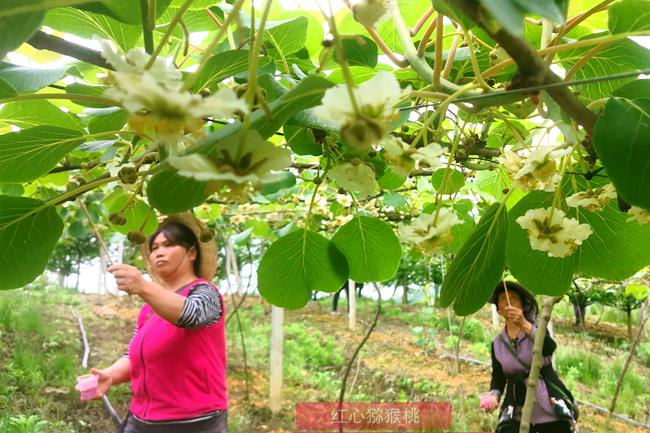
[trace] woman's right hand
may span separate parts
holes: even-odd
[[[107,374],[106,370],[102,370],[94,368],[92,368],[90,373],[99,376],[98,378],[97,395],[91,399],[95,400],[99,400],[108,392],[111,387],[113,383],[113,378],[108,374]]]
[[[481,408],[488,412],[491,412],[498,408],[499,403],[498,398],[495,394],[489,394],[485,399],[481,401]]]

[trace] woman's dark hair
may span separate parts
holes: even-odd
[[[181,246],[188,250],[195,248],[197,252],[196,260],[194,261],[193,266],[194,273],[198,275],[200,271],[201,257],[197,239],[193,231],[183,224],[174,222],[170,222],[158,228],[150,237],[148,242],[149,250],[151,251],[154,241],[159,234],[163,233],[169,242],[173,245]]]
[[[504,284],[506,286],[509,293],[515,293],[521,300],[523,308],[523,313],[527,320],[532,323],[536,322],[538,311],[538,305],[535,297],[522,286],[516,282],[510,281],[505,281],[501,280],[497,285],[489,301],[489,302],[498,306],[499,297],[501,293],[505,292]]]

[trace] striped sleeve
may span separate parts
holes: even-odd
[[[135,328],[129,344],[127,347],[127,351],[126,351],[119,357],[121,358],[125,358],[129,359],[129,354],[128,347],[130,347],[131,343],[135,337],[138,331],[137,325]]]
[[[208,284],[198,284],[191,289],[185,300],[182,312],[175,326],[186,328],[197,328],[211,325],[217,322],[221,318],[223,310],[220,298],[216,290]]]

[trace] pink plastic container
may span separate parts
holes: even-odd
[[[87,374],[77,377],[77,384],[74,389],[78,390],[81,394],[81,400],[89,400],[97,396],[98,378],[100,376],[92,374]]]

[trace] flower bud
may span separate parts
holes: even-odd
[[[127,238],[132,244],[137,245],[141,245],[145,243],[146,241],[146,237],[141,231],[137,230],[133,231],[132,231],[127,234]]]
[[[129,164],[130,165],[125,165],[118,171],[118,176],[121,182],[125,184],[132,184],[136,182],[138,178],[138,171],[134,166]]]
[[[111,213],[108,218],[111,224],[120,226],[125,224],[127,220],[125,216],[121,213]]]

